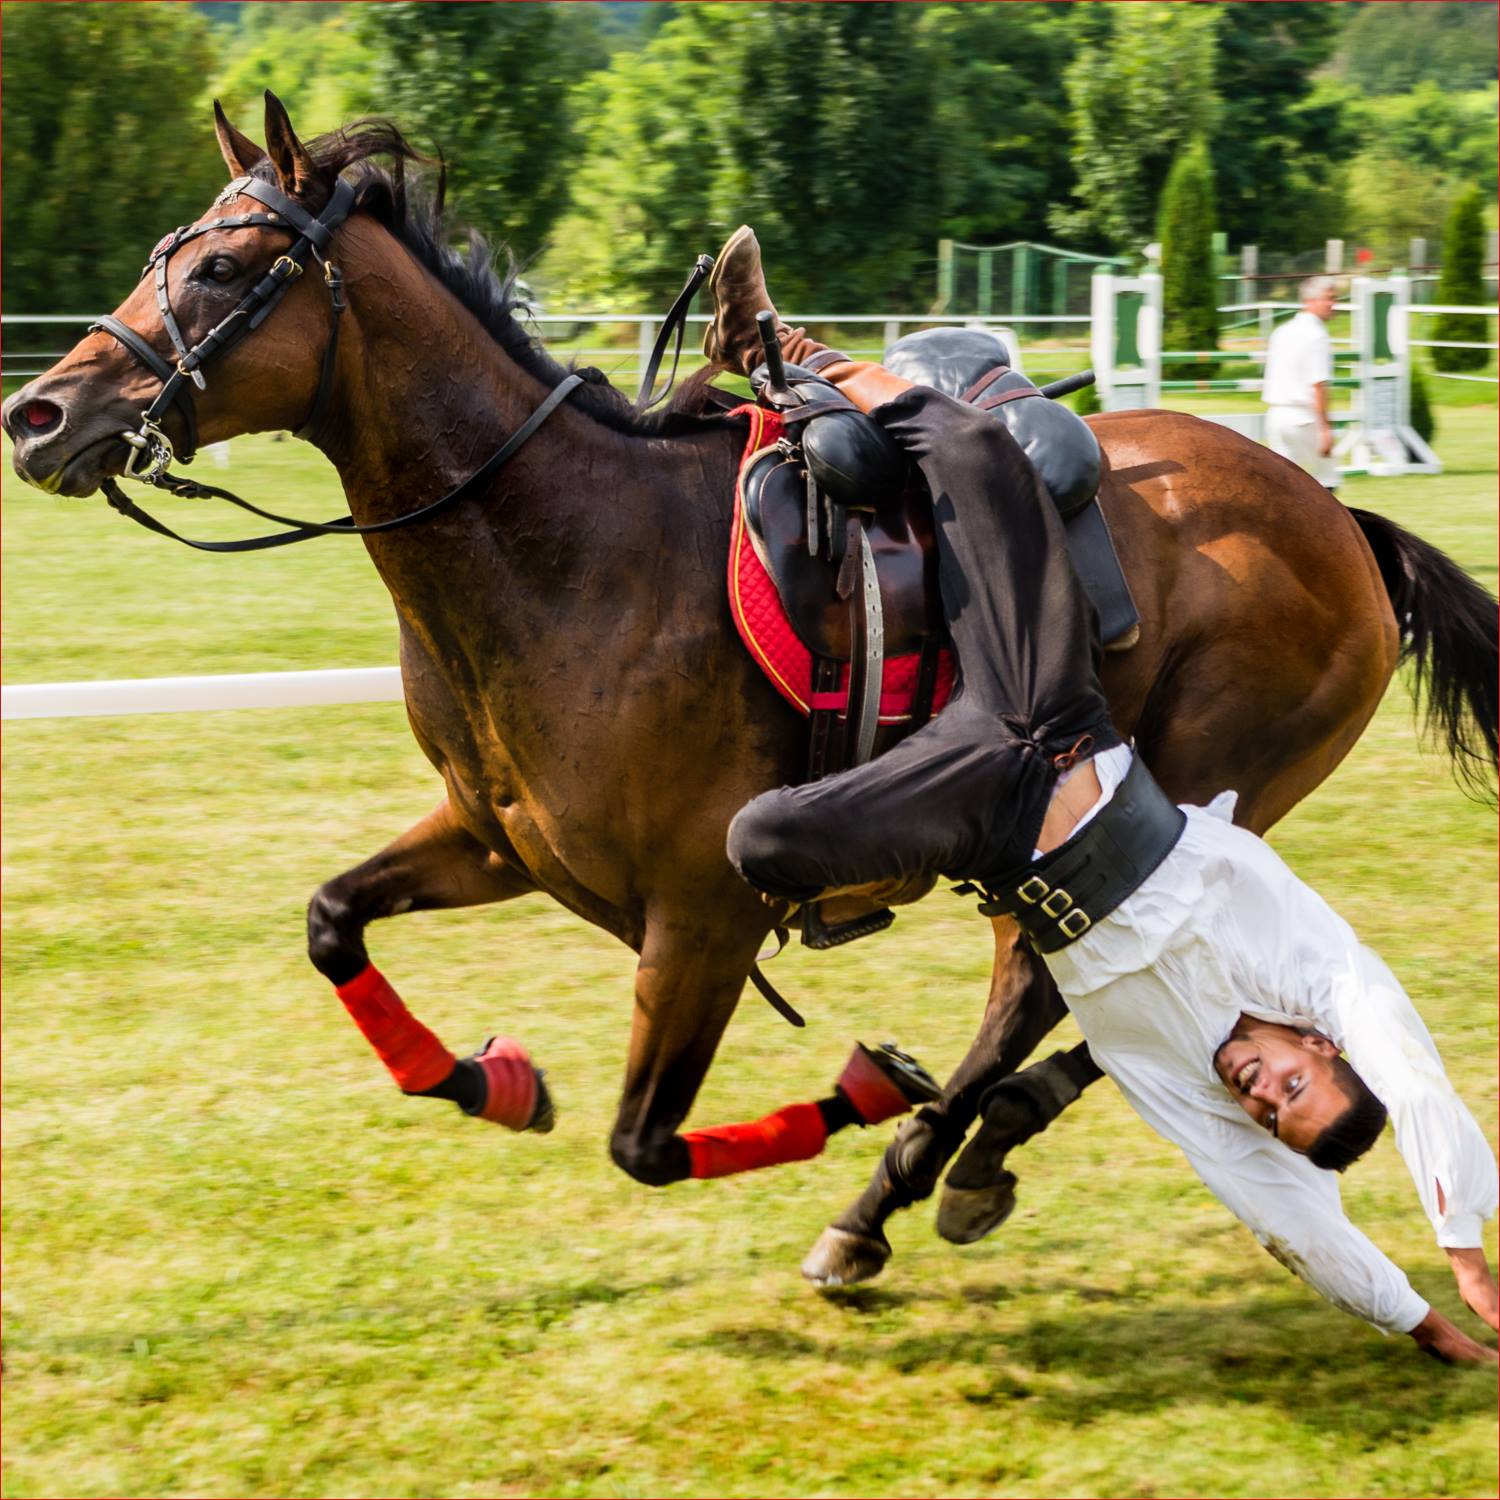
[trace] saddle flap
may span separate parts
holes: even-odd
[[[740,487],[743,519],[753,549],[774,582],[789,624],[801,642],[814,654],[840,661],[851,659],[852,635],[847,598],[838,591],[839,566],[809,550],[806,479],[801,466],[773,447],[756,454],[742,472]],[[936,553],[933,543],[930,507],[913,487],[905,488],[898,503],[886,507],[869,521],[867,531],[874,556],[883,606],[886,655],[900,655],[920,651],[925,636],[945,630],[936,585]]]

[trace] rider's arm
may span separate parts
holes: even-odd
[[[1411,1333],[1428,1317],[1429,1305],[1411,1287],[1404,1273],[1355,1227],[1343,1213],[1335,1174],[1322,1172],[1268,1136],[1246,1118],[1243,1132],[1236,1130],[1237,1149],[1210,1153],[1187,1152],[1189,1161],[1210,1190],[1241,1220],[1271,1255],[1335,1305],[1388,1333]]]
[[[1352,1067],[1387,1108],[1397,1143],[1440,1245],[1447,1249],[1474,1249],[1483,1245],[1482,1223],[1495,1212],[1497,1201],[1496,1163],[1484,1135],[1452,1087],[1428,1030],[1392,972],[1373,952],[1359,943],[1347,924],[1316,898],[1296,914],[1302,942],[1316,945],[1322,957],[1319,980],[1305,991],[1318,1028],[1343,1048]]]

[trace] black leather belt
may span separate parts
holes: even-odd
[[[1013,916],[1034,951],[1047,955],[1068,945],[1111,913],[1155,871],[1180,838],[1187,817],[1161,790],[1138,754],[1124,779],[1101,811],[1062,845],[1028,867],[1023,876],[997,890],[985,889],[986,901],[978,908],[986,916]]]

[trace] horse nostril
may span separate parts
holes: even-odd
[[[52,402],[44,400],[33,400],[25,404],[17,414],[22,425],[32,434],[38,435],[58,425],[62,419],[62,410]]]

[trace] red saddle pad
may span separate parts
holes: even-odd
[[[847,701],[849,664],[843,664],[838,693],[814,694],[811,689],[812,653],[796,635],[785,613],[776,586],[749,539],[737,483],[735,492],[728,570],[729,597],[734,622],[750,654],[780,694],[804,716],[816,708],[842,707]],[[878,723],[892,726],[910,718],[920,660],[917,652],[884,659]],[[740,471],[760,452],[780,439],[784,427],[778,414],[748,403],[729,414],[748,416],[750,425]],[[940,651],[933,702],[934,714],[946,704],[954,683],[954,661],[950,650]]]

